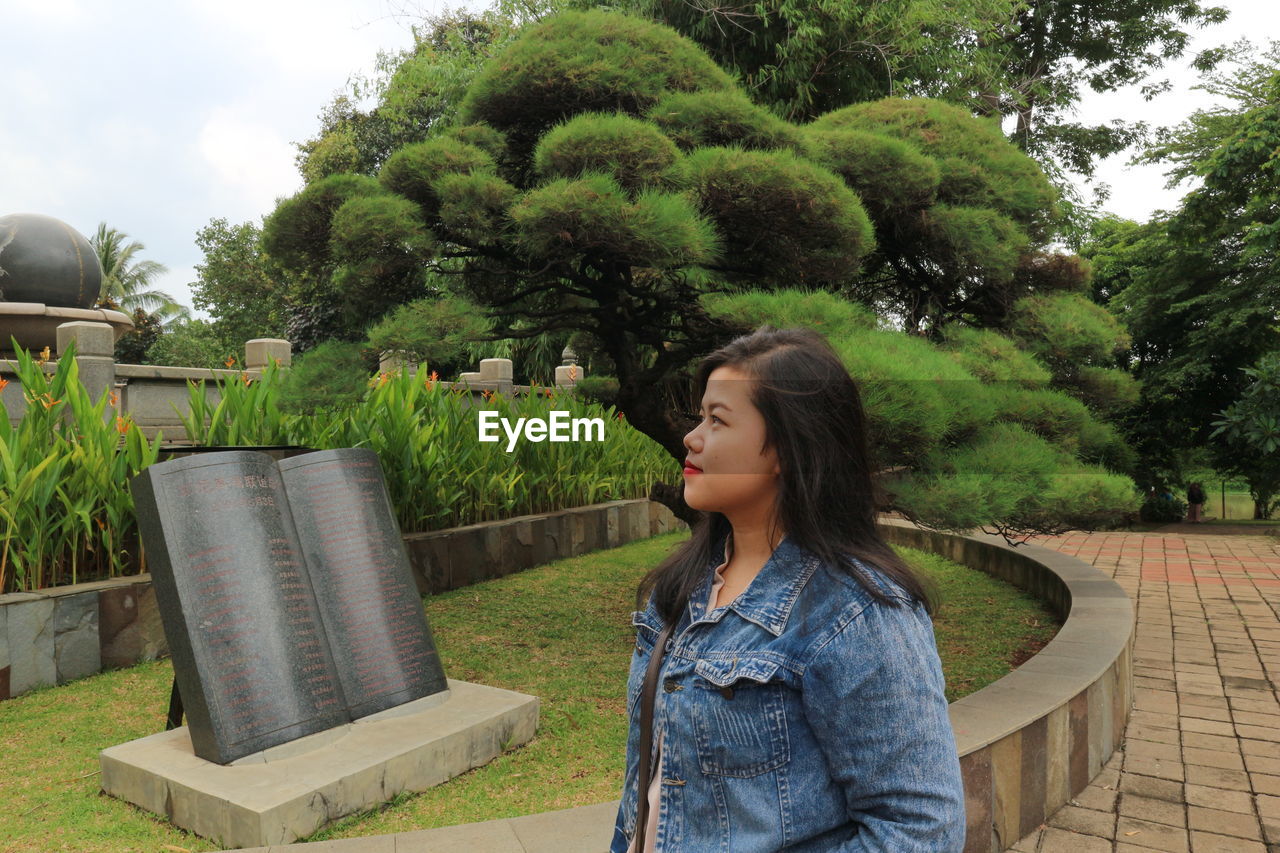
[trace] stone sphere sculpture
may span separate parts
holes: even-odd
[[[101,290],[103,271],[92,245],[82,234],[56,218],[37,214],[24,213],[0,216],[0,355],[8,355],[13,340],[23,348],[37,351],[56,344],[57,326],[69,322],[93,322],[110,324],[116,339],[134,327],[132,319],[123,312],[94,308]]]
[[[0,298],[7,302],[42,303],[49,306],[90,309],[99,297],[103,274],[96,252],[84,236],[61,220],[44,215],[24,213],[0,216]]]

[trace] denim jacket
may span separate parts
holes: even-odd
[[[876,601],[854,578],[826,564],[786,537],[748,588],[729,604],[706,612],[713,571],[723,560],[710,563],[668,643],[656,690],[653,743],[662,731],[661,797],[655,851],[770,853],[781,850],[812,853],[949,853],[965,846],[965,812],[960,770],[931,622],[922,605],[894,607]],[[609,853],[625,853],[636,828],[640,690],[662,624],[651,600],[646,610],[632,614],[638,632],[628,680],[629,729],[624,786]],[[907,600],[904,590],[861,561],[854,562],[891,596]]]

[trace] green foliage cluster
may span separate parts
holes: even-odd
[[[192,287],[195,308],[211,313],[214,318],[211,324],[198,323],[185,329],[175,327],[168,330],[170,334],[182,333],[171,343],[158,342],[153,354],[153,363],[183,366],[220,366],[227,355],[242,352],[246,341],[258,338],[281,338],[286,336],[288,289],[283,271],[272,264],[263,247],[261,227],[250,222],[233,225],[223,218],[215,218],[197,232],[196,241],[205,259],[195,267],[197,278]],[[222,350],[222,357],[214,360],[216,364],[207,364],[199,357],[209,348]],[[217,347],[208,343],[211,337],[217,341]],[[180,360],[169,360],[168,356],[180,356]]]
[[[1177,523],[1183,521],[1187,516],[1188,504],[1178,497],[1166,498],[1158,495],[1154,497],[1147,497],[1143,502],[1139,510],[1139,517],[1142,521],[1154,523]]]
[[[681,268],[711,261],[718,253],[717,231],[697,215],[694,205],[681,194],[650,190],[631,196],[614,178],[597,172],[577,179],[557,179],[528,192],[510,210],[515,245],[532,255],[548,257],[597,254],[608,256],[623,264],[653,269]]]
[[[413,46],[402,51],[379,53],[373,76],[356,75],[350,82],[349,91],[337,95],[321,114],[321,130],[317,136],[299,145],[298,168],[308,183],[342,172],[374,175],[392,152],[407,144],[422,141],[428,133],[456,123],[458,107],[473,77],[492,54],[511,41],[527,18],[541,13],[534,3],[524,0],[517,2],[499,2],[492,8],[477,12],[457,9],[426,17],[422,25],[413,27]],[[357,105],[369,98],[376,98],[376,106],[367,112]]]
[[[803,136],[798,128],[751,101],[744,92],[736,90],[708,92],[671,92],[664,95],[648,110],[646,117],[655,124],[684,151],[700,147],[733,145],[749,150],[802,150]]]
[[[987,41],[992,30],[1014,13],[1009,0],[964,0],[942,3],[932,0],[884,0],[874,3],[813,3],[779,0],[724,6],[688,3],[677,0],[610,0],[609,6],[660,20],[703,47],[717,63],[736,75],[757,100],[791,121],[803,121],[851,103],[898,95],[931,95],[964,101],[972,97],[972,90],[998,86],[1002,53]]]
[[[459,109],[461,123],[484,123],[504,134],[515,158],[525,160],[543,134],[565,119],[586,112],[611,111],[641,116],[668,92],[732,91],[733,79],[692,42],[675,36],[670,30],[635,17],[598,12],[556,14],[527,29],[481,70],[469,87]]]
[[[188,440],[204,445],[298,445],[318,449],[364,447],[377,452],[402,532],[431,530],[618,499],[646,496],[651,485],[674,470],[674,463],[657,444],[627,424],[613,408],[583,402],[574,395],[546,388],[515,399],[489,394],[482,406],[513,422],[520,417],[548,418],[551,410],[568,411],[570,418],[600,418],[604,423],[604,442],[518,442],[510,454],[504,441],[483,444],[477,440],[477,407],[470,392],[446,389],[437,381],[406,370],[372,376],[357,402],[307,414],[290,414],[282,404],[282,373],[270,365],[258,381],[220,381],[218,403],[209,404],[202,385],[190,384],[190,415],[183,421]]]
[[[1013,383],[1029,388],[1048,386],[1052,374],[1034,355],[1021,348],[1009,337],[993,330],[957,326],[947,327],[946,337],[941,346],[970,373],[985,383]]]
[[[918,98],[905,101],[885,100],[851,105],[820,116],[811,126],[816,130],[857,130],[874,132],[910,143],[937,163],[939,174],[939,199],[948,204],[998,209],[1027,231],[1028,237],[1046,237],[1056,193],[1044,178],[1040,165],[1006,143],[998,125],[991,121],[975,121],[965,109],[938,101]]]
[[[1280,506],[1280,350],[1265,355],[1255,366],[1241,369],[1251,380],[1238,399],[1213,422],[1215,429],[1210,438],[1219,439],[1213,445],[1216,465],[1223,473],[1245,479],[1255,506],[1255,518],[1269,519]]]
[[[1116,430],[1071,396],[1049,387],[1050,372],[1036,355],[1018,347],[1015,340],[992,331],[957,330],[942,347],[921,338],[876,328],[871,316],[828,294],[780,291],[769,294],[717,295],[703,300],[708,310],[748,326],[791,320],[821,331],[860,385],[876,468],[906,465],[910,470],[893,480],[894,506],[921,522],[941,529],[963,530],[986,524],[1002,531],[1101,526],[1137,509],[1140,497],[1127,473],[1135,460]]]
[[[370,371],[370,355],[362,343],[331,340],[321,344],[299,357],[287,374],[281,379],[278,394],[272,394],[271,403],[285,413],[310,416],[355,405],[365,394],[365,378]]]
[[[635,193],[647,187],[662,185],[665,174],[677,160],[680,152],[675,143],[652,124],[622,114],[610,113],[582,113],[553,128],[541,138],[533,154],[533,167],[541,178],[573,178],[588,172],[600,172],[611,176],[628,192]]]
[[[376,352],[396,354],[404,361],[421,366],[442,376],[451,376],[463,371],[468,342],[480,339],[490,332],[490,323],[470,302],[451,296],[438,299],[420,300],[400,306],[370,331],[369,342]]]
[[[135,570],[139,550],[128,479],[157,460],[160,439],[149,442],[130,418],[107,418],[110,397],[104,394],[95,404],[80,381],[72,345],[50,373],[15,342],[17,380],[26,402],[26,411],[15,427],[0,405],[0,594],[116,576]]]
[[[1139,388],[1129,371],[1114,365],[1121,363],[1131,347],[1131,336],[1120,319],[1100,305],[1075,293],[1052,293],[1022,297],[1010,312],[1009,332],[1024,350],[1035,356],[1052,371],[1054,386],[1068,391],[1100,412],[1114,413],[1130,408],[1138,400]]]
[[[1259,54],[1241,47],[1228,71],[1209,76],[1202,88],[1221,98],[1219,107],[1195,112],[1185,123],[1165,131],[1143,159],[1170,163],[1170,183],[1194,177],[1200,181],[1176,210],[1141,224],[1113,218],[1099,220],[1082,252],[1093,261],[1093,295],[1126,323],[1133,340],[1126,364],[1141,385],[1142,391],[1124,429],[1145,462],[1144,482],[1159,484],[1182,481],[1180,461],[1190,448],[1209,446],[1214,420],[1240,398],[1250,383],[1244,370],[1280,347],[1280,189],[1276,177],[1280,162],[1280,43]]]

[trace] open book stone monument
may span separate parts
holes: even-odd
[[[386,802],[402,791],[421,791],[490,760],[506,748],[532,739],[539,709],[536,697],[445,678],[412,576],[376,455],[366,449],[310,452],[278,463],[262,452],[232,451],[187,457],[151,466],[131,482],[144,546],[173,661],[175,687],[189,724],[102,751],[102,789],[226,846],[283,844],[309,834],[333,819]]]

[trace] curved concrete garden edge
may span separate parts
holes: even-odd
[[[1034,544],[1008,545],[1002,537],[984,534],[958,535],[926,530],[899,519],[881,519],[881,531],[889,542],[938,554],[1006,581],[1045,601],[1065,619],[1063,627],[1044,649],[1004,678],[949,705],[964,779],[968,830],[965,853],[998,853],[1015,844],[1088,785],[1120,743],[1133,699],[1132,659],[1134,636],[1133,605],[1123,589],[1110,578],[1083,561]]]

